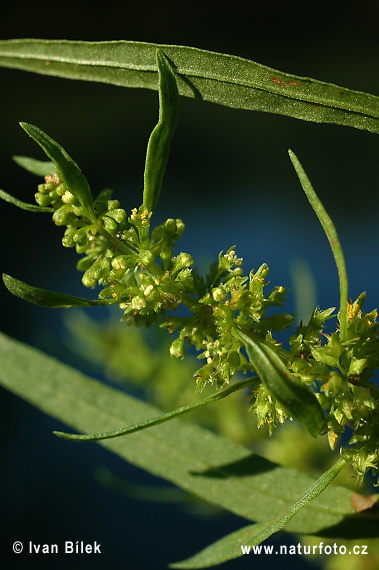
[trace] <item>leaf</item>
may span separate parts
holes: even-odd
[[[251,379],[238,382],[207,397],[157,417],[149,419],[134,425],[108,432],[81,435],[55,431],[54,434],[65,439],[77,441],[98,441],[104,439],[108,439],[134,433],[161,424],[181,415],[185,414],[201,406],[209,404],[222,399],[241,389],[246,388],[251,384]]]
[[[262,341],[254,340],[239,330],[235,329],[233,333],[237,338],[243,342],[250,360],[258,374],[262,382],[266,387],[269,392],[279,403],[287,413],[300,421],[308,430],[313,437],[317,437],[320,433],[325,423],[326,419],[323,411],[315,395],[309,387],[290,373],[285,365],[273,349]]]
[[[334,223],[326,211],[321,201],[315,191],[299,160],[293,152],[289,150],[289,155],[300,182],[308,200],[317,216],[329,242],[333,254],[337,269],[339,278],[340,298],[340,307],[339,318],[341,331],[340,335],[342,343],[346,340],[347,330],[347,312],[348,290],[348,280],[345,260],[343,252]]]
[[[320,123],[334,123],[379,133],[379,97],[308,78],[287,74],[239,57],[217,53],[191,47],[166,45],[128,41],[93,42],[58,40],[19,39],[0,41],[0,65],[47,75],[107,83],[128,87],[157,89],[156,49],[161,49],[172,64],[177,80],[179,92],[183,96],[193,97],[235,108],[269,112]]]
[[[314,479],[294,469],[279,466],[226,439],[200,427],[177,420],[132,435],[126,438],[118,438],[102,441],[101,445],[128,461],[153,474],[169,481],[204,500],[230,511],[250,521],[270,521],[292,505],[314,483]],[[55,418],[82,432],[101,432],[127,424],[135,424],[161,413],[158,409],[137,400],[116,389],[91,379],[66,365],[0,333],[0,384]],[[352,491],[333,485],[298,513],[285,527],[290,532],[347,538],[352,535],[356,538],[377,535],[377,529],[373,522],[378,520],[377,515],[355,514],[351,503]]]
[[[91,193],[87,180],[81,171],[78,166],[62,147],[55,141],[36,126],[26,123],[20,123],[21,126],[29,136],[39,144],[46,154],[54,163],[57,171],[67,188],[77,199],[82,206],[87,217],[94,223],[96,222],[96,217],[93,209]]]
[[[3,276],[3,281],[8,290],[14,295],[25,300],[41,306],[53,308],[61,308],[98,306],[102,306],[112,304],[118,301],[109,299],[99,300],[91,300],[60,293],[53,292],[29,285],[4,273]]]
[[[164,54],[158,49],[157,56],[157,62],[159,73],[159,120],[151,135],[148,143],[145,166],[144,179],[143,204],[149,212],[153,212],[157,206],[163,178],[169,154],[170,144],[172,136],[176,126],[178,111],[179,96],[174,74]]]
[[[17,164],[29,172],[38,176],[43,176],[52,175],[56,173],[57,169],[54,163],[50,161],[43,161],[23,156],[14,156],[13,159]]]
[[[32,204],[26,203],[18,199],[4,191],[0,189],[0,198],[7,202],[12,204],[18,207],[18,208],[32,212],[53,212],[53,208],[43,207],[39,206],[36,204]]]
[[[284,528],[289,521],[303,508],[323,492],[346,464],[344,458],[339,458],[334,465],[319,477],[319,478],[291,508],[275,519],[266,523],[262,523],[245,527],[224,537],[197,554],[182,562],[171,564],[170,567],[179,569],[186,568],[203,568],[218,564],[243,555],[242,546],[252,547],[257,546],[276,532]]]

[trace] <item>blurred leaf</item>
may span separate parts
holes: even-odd
[[[108,83],[121,86],[154,89],[158,88],[156,57],[156,50],[161,49],[170,61],[176,75],[180,94],[218,103],[229,107],[261,111],[285,115],[309,121],[340,124],[379,133],[379,97],[308,78],[291,75],[239,57],[216,53],[191,47],[156,44],[128,41],[92,42],[60,40],[19,39],[0,41],[0,65],[47,75]]]
[[[109,299],[103,300],[91,300],[60,293],[53,292],[29,285],[4,273],[3,275],[3,281],[8,290],[14,295],[25,300],[41,306],[53,308],[61,308],[99,306],[109,305],[115,302]]]
[[[163,424],[127,437],[101,441],[101,445],[130,462],[156,475],[205,500],[251,521],[270,521],[292,506],[316,480],[296,470],[279,466],[253,453],[248,449],[195,425],[173,419],[173,423]],[[117,390],[92,379],[40,352],[0,333],[0,384],[48,414],[79,431],[90,432],[100,432],[116,428],[121,424],[134,424],[158,415],[160,411]],[[355,514],[351,503],[352,491],[332,485],[294,517],[285,528],[289,531],[299,533],[329,535],[337,537],[367,537],[377,533],[376,518],[363,513]],[[72,445],[88,445],[84,443],[72,443]]]
[[[52,175],[56,173],[57,169],[54,163],[50,161],[43,161],[28,157],[22,156],[14,156],[13,159],[17,164],[29,172],[38,176],[43,176]]]

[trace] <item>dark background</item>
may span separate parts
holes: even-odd
[[[178,124],[156,219],[183,217],[187,228],[180,247],[199,259],[216,257],[221,250],[237,244],[237,253],[244,257],[246,270],[266,262],[270,265],[271,283],[291,287],[291,266],[297,259],[307,262],[316,279],[317,302],[321,307],[338,306],[338,279],[327,241],[302,192],[287,155],[288,147],[296,153],[337,226],[347,259],[351,297],[367,290],[367,311],[378,305],[376,220],[378,208],[378,136],[341,126],[308,123],[285,117],[228,109],[212,104],[181,98]],[[56,440],[50,432],[62,426],[2,389],[1,396],[3,449],[2,490],[3,554],[10,552],[14,540],[52,543],[67,540],[99,541],[103,545],[101,558],[35,558],[40,567],[116,568],[164,569],[170,561],[182,559],[243,524],[234,517],[215,521],[189,517],[179,508],[124,500],[100,487],[93,478],[94,467],[105,464],[119,476],[154,485],[154,479],[95,446],[79,447]],[[135,6],[117,2],[50,5],[14,3],[3,10],[0,22],[0,39],[30,37],[50,39],[103,40],[121,39],[187,45],[240,56],[294,74],[307,76],[379,95],[378,68],[378,4],[364,1],[352,7],[341,3],[258,2],[225,4],[151,4]],[[36,124],[64,146],[85,173],[94,193],[111,186],[127,211],[140,204],[146,143],[157,118],[157,93],[39,76],[15,70],[0,69],[0,188],[31,202],[37,180],[12,163],[11,156],[21,154],[43,158],[39,150],[18,125],[19,120]],[[87,295],[74,269],[75,253],[59,247],[61,232],[48,219],[17,210],[5,202],[1,207],[1,270],[32,284],[72,294]],[[3,331],[68,361],[68,355],[60,344],[61,312],[32,307],[14,298],[2,287],[0,300]],[[247,556],[222,567],[226,568],[249,568],[257,561]],[[309,559],[290,559],[292,568],[311,568]],[[29,567],[31,557],[13,555],[12,564]],[[272,567],[270,557],[259,557],[261,568]],[[291,297],[288,310],[295,310]]]

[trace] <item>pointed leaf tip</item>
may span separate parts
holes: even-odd
[[[20,125],[23,129],[44,151],[47,156],[55,165],[57,172],[68,189],[75,197],[79,202],[83,208],[85,214],[94,224],[96,221],[96,216],[94,212],[92,198],[88,182],[86,178],[76,163],[68,154],[62,146],[36,126],[25,122],[20,122]]]

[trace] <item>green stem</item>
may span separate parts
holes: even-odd
[[[306,174],[299,160],[293,152],[289,150],[289,155],[304,191],[324,230],[330,244],[337,268],[339,278],[340,298],[340,308],[339,312],[340,330],[340,337],[342,342],[346,341],[347,337],[347,313],[348,291],[348,281],[344,256],[334,223],[326,211],[321,201],[314,190],[309,179]]]
[[[245,388],[252,384],[252,378],[234,384],[206,398],[200,400],[191,404],[177,409],[158,417],[152,418],[143,422],[113,431],[93,434],[87,434],[83,435],[79,434],[73,434],[56,431],[52,432],[59,437],[77,441],[96,441],[104,439],[108,439],[136,432],[168,421],[180,415],[184,414],[204,405],[220,400],[230,395],[235,392]]]

